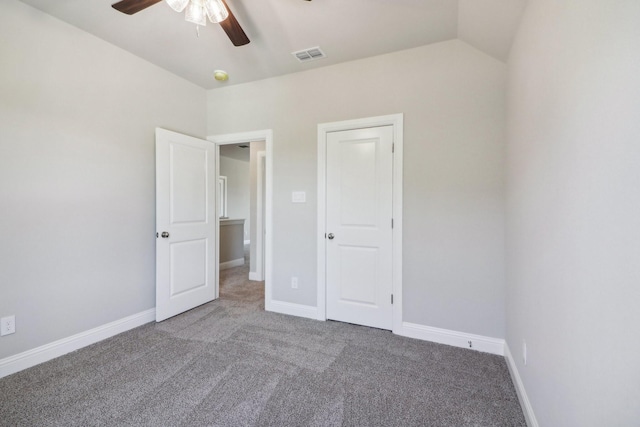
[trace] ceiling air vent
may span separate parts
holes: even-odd
[[[323,51],[318,47],[309,48],[291,53],[298,59],[299,62],[307,62],[318,59],[327,57],[326,56]]]

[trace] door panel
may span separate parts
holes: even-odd
[[[342,245],[339,248],[340,252],[339,256],[340,264],[340,276],[341,280],[344,284],[340,289],[340,301],[370,305],[375,307],[377,299],[376,291],[376,287],[371,285],[376,282],[376,268],[378,256],[378,248],[358,247]]]
[[[160,321],[210,301],[215,298],[215,226],[216,214],[215,207],[217,183],[215,169],[215,145],[209,142],[157,128],[156,133],[156,217],[158,237],[156,244],[156,320]],[[163,232],[168,233],[167,238],[163,237]]]
[[[391,303],[392,283],[392,211],[393,161],[392,144],[393,128],[389,126],[327,133],[327,169],[326,232],[334,237],[326,240],[327,318],[358,324],[386,329],[392,329],[392,307]]]
[[[376,195],[377,191],[376,172],[377,165],[376,159],[378,139],[348,140],[338,144],[340,164],[340,191],[341,197],[340,204],[341,224],[359,227],[375,227],[377,214],[376,207]]]
[[[207,239],[201,239],[199,240],[170,243],[171,259],[171,291],[170,296],[175,297],[185,292],[194,290],[206,286],[207,272]]]
[[[171,224],[190,223],[205,223],[207,219],[207,208],[206,204],[207,198],[207,153],[206,149],[196,148],[181,144],[171,143],[170,148],[170,170]]]

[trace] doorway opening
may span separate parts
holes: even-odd
[[[258,222],[263,213],[259,206],[258,183],[258,167],[260,159],[258,154],[264,152],[264,141],[253,141],[245,143],[219,145],[219,189],[218,202],[219,226],[218,230],[219,240],[219,290],[221,299],[258,303],[261,307],[264,297],[263,272],[257,261],[262,251],[257,238],[261,231]]]
[[[221,279],[264,282],[264,299],[267,310],[271,292],[270,272],[271,225],[271,168],[272,134],[271,130],[212,136],[206,138],[217,145],[218,159],[217,171],[219,187],[216,210],[218,214],[216,226],[219,231],[217,235],[216,284],[216,299],[220,296]]]

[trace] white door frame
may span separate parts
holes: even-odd
[[[227,176],[220,175],[219,170],[219,160],[216,166],[218,173],[218,189],[219,191],[218,200],[223,200],[222,205],[224,208],[221,212],[221,206],[219,206],[220,203],[216,206],[219,217],[227,217]],[[219,148],[216,153],[219,158]]]
[[[262,130],[229,134],[213,135],[207,137],[207,140],[217,144],[217,160],[219,161],[219,145],[226,145],[244,143],[249,143],[253,141],[265,141],[266,159],[266,201],[264,222],[265,240],[264,246],[265,250],[264,258],[265,262],[264,268],[265,294],[265,310],[269,311],[271,307],[272,295],[272,279],[271,281],[272,267],[271,263],[272,257],[272,174],[273,169],[272,165],[273,151],[273,131],[270,129]],[[216,298],[219,298],[219,255],[217,250],[216,255]],[[219,232],[216,237],[216,247],[219,247]],[[219,230],[219,218],[216,218],[216,226]],[[218,164],[215,170],[219,171],[219,164]]]
[[[265,199],[264,189],[265,185],[264,178],[266,167],[266,151],[259,151],[257,154],[256,176],[257,180],[257,188],[256,219],[255,230],[256,240],[255,244],[256,250],[255,262],[256,270],[253,277],[251,272],[250,275],[250,280],[262,281],[265,277],[264,256],[264,240],[265,236],[264,231],[264,215],[263,215]]]
[[[399,333],[402,328],[402,229],[403,226],[402,213],[403,143],[403,114],[390,115],[321,124],[318,125],[318,153],[317,228],[317,309],[318,320],[327,320],[326,311],[326,241],[325,237],[326,217],[326,147],[327,133],[331,132],[392,125],[394,142],[393,175],[393,232],[392,243],[393,259],[392,263],[393,317],[393,333]]]

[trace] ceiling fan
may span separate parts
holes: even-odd
[[[213,22],[219,23],[231,41],[235,46],[242,46],[248,44],[250,41],[242,28],[224,0],[168,0],[167,3],[175,10],[180,12],[186,8],[186,19],[199,25],[206,25],[207,16]],[[132,15],[157,3],[163,0],[122,0],[112,5],[113,8],[125,14]]]

